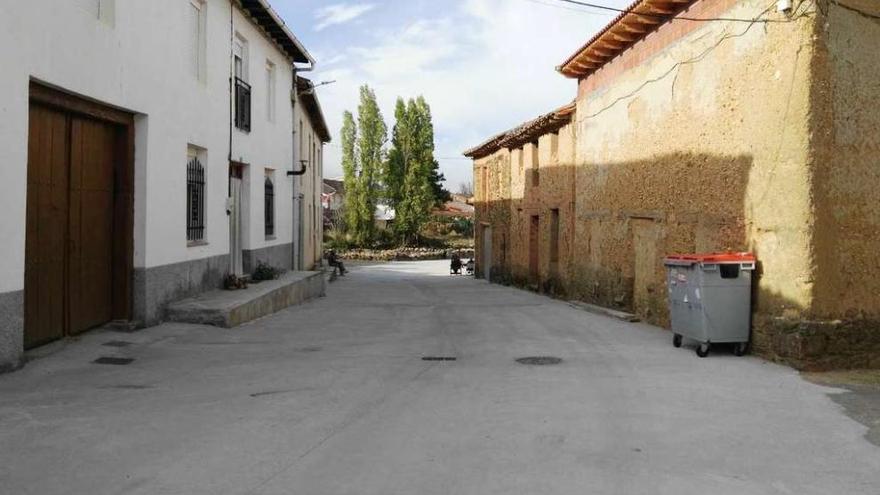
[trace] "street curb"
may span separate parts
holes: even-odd
[[[628,322],[639,322],[640,318],[634,314],[612,309],[579,301],[568,301],[568,304],[573,307],[584,310],[588,312],[609,317]]]

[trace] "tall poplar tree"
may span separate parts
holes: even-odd
[[[345,206],[344,217],[347,230],[357,240],[364,228],[362,198],[359,175],[358,157],[355,153],[357,138],[357,127],[350,111],[344,111],[341,136],[343,180],[345,192]]]
[[[373,219],[380,190],[380,183],[382,174],[384,154],[383,148],[387,140],[387,128],[382,116],[373,90],[365,85],[360,88],[360,103],[358,109],[358,129],[357,150],[359,166],[359,185],[361,192],[361,200],[360,205],[362,214],[369,219],[363,226],[359,234],[358,240],[360,244],[365,244],[372,240],[375,228]]]
[[[386,163],[384,181],[388,187],[389,199],[396,207],[395,231],[402,243],[409,243],[413,241],[424,223],[428,220],[431,208],[435,202],[435,195],[433,185],[435,161],[433,157],[434,146],[433,137],[433,126],[429,107],[422,96],[405,104],[402,99],[398,99],[395,114],[396,119],[389,159]]]

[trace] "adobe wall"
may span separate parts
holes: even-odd
[[[814,293],[807,319],[777,318],[771,322],[778,333],[774,353],[788,360],[814,367],[880,367],[880,215],[880,57],[877,50],[880,43],[880,19],[873,19],[824,0],[816,28],[817,47],[813,54],[814,89],[813,96],[812,160],[815,225],[814,236],[815,256]],[[874,0],[846,0],[845,4],[880,17],[880,6]]]
[[[813,226],[810,167],[810,101],[813,17],[801,17],[789,23],[758,24],[710,22],[699,25],[675,20],[654,32],[599,71],[593,79],[582,80],[577,111],[577,183],[575,260],[571,288],[577,297],[603,304],[632,309],[650,322],[668,326],[663,258],[666,253],[727,250],[753,250],[762,262],[756,293],[757,312],[768,314],[804,314],[811,305],[815,275],[811,237]],[[726,17],[749,19],[763,15],[767,1],[742,0],[722,14]],[[766,347],[766,337],[756,328],[754,343],[759,350]],[[604,71],[617,74],[602,86],[596,84]],[[689,14],[719,3],[699,2]],[[785,19],[773,9],[766,18]],[[633,66],[630,57],[642,60]]]
[[[510,206],[511,202],[510,175],[510,152],[502,148],[491,155],[474,160],[475,227],[476,265],[476,276],[485,277],[483,262],[482,248],[484,241],[484,227],[491,226],[492,238],[492,260],[491,275],[493,281],[506,281],[509,277],[510,263],[508,246],[510,235]]]

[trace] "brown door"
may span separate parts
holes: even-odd
[[[25,286],[25,347],[29,348],[60,338],[64,333],[66,296],[65,273],[66,234],[68,219],[68,167],[69,145],[68,118],[65,114],[43,107],[31,105],[29,123],[26,233]]]
[[[633,219],[632,226],[634,255],[633,260],[634,271],[633,288],[633,309],[641,318],[650,319],[655,316],[660,306],[665,304],[665,292],[663,288],[665,281],[658,269],[661,259],[657,249],[660,233],[660,228],[653,220],[639,219]]]
[[[85,118],[72,118],[71,123],[71,136],[69,202],[68,280],[70,303],[69,318],[69,334],[77,334],[106,322],[112,319],[113,240],[114,184],[114,165],[120,129],[115,125]]]
[[[107,322],[114,317],[114,262],[123,258],[118,255],[128,245],[117,238],[119,199],[115,186],[116,173],[125,162],[126,129],[119,125],[32,103],[30,113],[25,286],[25,347],[30,348],[67,335],[74,335]],[[126,297],[116,294],[117,303]],[[120,273],[126,273],[125,267],[121,266]]]
[[[532,215],[531,220],[529,234],[529,270],[530,282],[535,283],[539,282],[539,250],[540,228],[539,215]]]

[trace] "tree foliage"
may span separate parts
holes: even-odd
[[[343,125],[341,134],[342,148],[342,166],[344,175],[346,228],[357,245],[368,245],[374,236],[375,228],[373,218],[378,198],[384,152],[383,148],[387,138],[387,129],[378,106],[374,92],[367,85],[360,87],[360,103],[358,107],[357,125],[351,112],[345,111],[343,115]]]
[[[397,101],[395,111],[395,125],[393,130],[392,143],[385,166],[384,181],[389,202],[395,207],[396,213],[394,229],[399,239],[405,243],[412,242],[430,215],[430,211],[437,201],[434,187],[437,179],[437,163],[434,159],[434,139],[433,126],[430,108],[422,96],[405,102],[399,97]]]
[[[353,114],[344,112],[342,135],[343,166],[346,194],[346,223],[348,231],[356,244],[365,245],[375,238],[374,214],[377,202],[382,199],[395,209],[394,233],[400,242],[410,243],[416,240],[419,231],[429,219],[432,207],[450,199],[450,193],[443,188],[444,177],[434,156],[434,131],[430,107],[423,97],[406,100],[397,98],[394,112],[395,122],[392,132],[390,148],[385,152],[384,147],[387,137],[387,130],[373,92],[368,86],[360,88],[360,100],[356,124]]]

